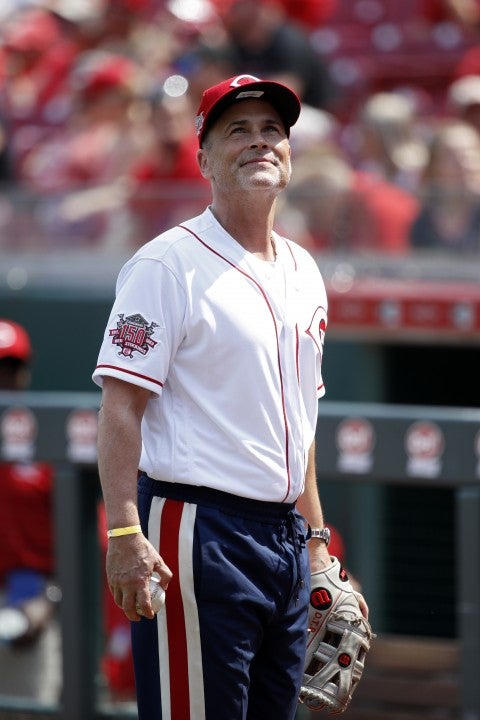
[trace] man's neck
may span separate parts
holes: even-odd
[[[275,201],[270,207],[260,206],[257,202],[249,206],[227,205],[223,207],[217,203],[213,202],[210,208],[215,217],[225,230],[247,251],[266,261],[274,261],[276,257],[275,247],[272,238],[272,234],[275,211]]]

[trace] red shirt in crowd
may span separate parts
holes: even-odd
[[[54,551],[52,494],[53,490],[53,468],[45,463],[0,463],[0,584],[4,583],[6,574],[13,570],[24,569],[34,570],[46,575],[52,574],[54,570]]]

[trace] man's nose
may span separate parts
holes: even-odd
[[[261,146],[266,147],[268,144],[265,139],[261,130],[259,129],[257,130],[253,129],[252,132],[251,143],[250,143],[252,147],[256,147]]]

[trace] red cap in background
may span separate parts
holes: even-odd
[[[8,357],[16,358],[25,362],[27,362],[31,359],[32,351],[30,340],[28,335],[24,328],[18,324],[8,320],[0,319],[0,359]]]
[[[72,74],[72,84],[75,90],[89,100],[111,90],[121,90],[131,93],[135,85],[137,70],[135,63],[125,56],[105,51],[87,51],[84,56],[80,58],[79,62]]]
[[[44,52],[51,48],[60,38],[60,33],[58,24],[54,18],[47,12],[37,9],[30,9],[19,13],[11,22],[7,22],[2,32],[4,46],[8,49],[20,52],[36,51],[37,52]]]

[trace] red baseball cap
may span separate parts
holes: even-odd
[[[132,92],[134,86],[136,70],[135,64],[128,58],[118,54],[100,51],[88,51],[72,75],[73,83],[76,90],[83,94],[87,100],[92,100],[110,90],[123,90],[128,93]]]
[[[8,357],[16,358],[24,362],[28,362],[31,358],[32,350],[29,336],[23,327],[16,323],[8,320],[0,319],[0,359]]]
[[[259,99],[267,101],[277,110],[283,121],[288,137],[291,127],[297,122],[301,108],[301,103],[296,93],[284,85],[275,81],[263,80],[248,74],[244,74],[233,77],[205,90],[195,118],[195,127],[200,147],[207,131],[227,108],[235,102],[248,99]]]

